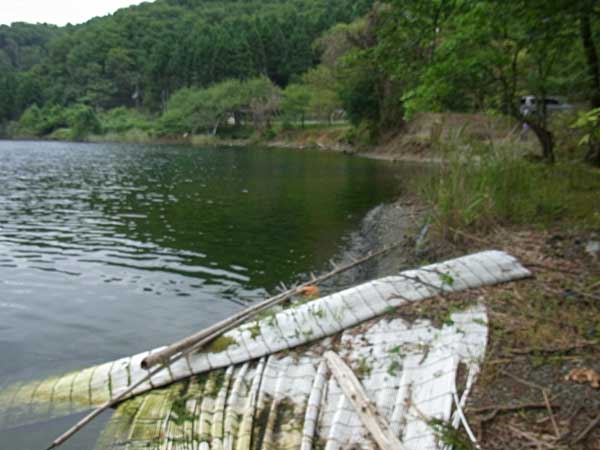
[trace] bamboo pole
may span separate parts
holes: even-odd
[[[341,267],[337,267],[332,271],[322,276],[311,279],[311,280],[268,299],[258,304],[245,309],[232,316],[182,340],[175,343],[166,348],[147,357],[141,363],[142,368],[149,369],[159,364],[167,362],[175,355],[190,347],[195,346],[209,336],[216,332],[222,332],[223,329],[234,324],[235,326],[256,316],[266,310],[288,299],[293,295],[297,294],[304,288],[311,285],[321,283],[343,272],[347,271],[372,259],[387,253],[401,245],[404,242],[399,242],[395,244],[375,253],[372,253],[345,266]]]
[[[266,300],[259,304],[248,308],[231,317],[211,326],[204,330],[180,341],[170,346],[162,352],[156,353],[159,357],[150,361],[153,365],[148,365],[148,360],[142,367],[146,369],[158,365],[156,369],[150,371],[147,375],[107,402],[93,411],[55,440],[46,450],[52,450],[63,444],[106,410],[116,405],[129,396],[140,386],[147,382],[153,377],[176,362],[215,340],[223,334],[264,311],[288,299],[306,286],[321,283],[339,274],[350,270],[375,258],[383,255],[403,245],[404,241],[400,241],[377,252],[371,253],[347,265],[339,267],[324,275],[312,279],[283,293]]]

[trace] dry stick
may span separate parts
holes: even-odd
[[[579,350],[589,347],[594,347],[598,344],[591,342],[583,342],[571,346],[565,347],[547,348],[535,347],[523,349],[508,349],[509,353],[517,355],[528,355],[534,353],[541,354],[568,353],[572,351]]]
[[[406,448],[394,433],[392,433],[387,423],[381,416],[379,412],[376,408],[369,400],[363,387],[360,382],[356,377],[354,373],[336,353],[329,351],[323,355],[333,375],[347,399],[349,400],[358,416],[365,427],[382,450],[406,450]]]
[[[536,445],[538,448],[543,447],[551,449],[554,448],[554,445],[547,442],[543,441],[537,437],[536,437],[531,433],[525,432],[509,424],[509,429],[519,436],[524,438]]]
[[[537,384],[530,382],[519,377],[501,368],[500,372],[518,382],[522,384],[538,390],[543,391],[544,389],[543,387]]]
[[[590,432],[596,428],[596,427],[600,422],[600,413],[595,419],[591,421],[591,422],[582,433],[581,432],[573,442],[573,444],[577,444],[586,438],[586,437]]]
[[[600,300],[600,296],[580,291],[572,289],[569,290],[574,294],[579,295],[583,297],[589,298],[593,300]],[[542,286],[544,290],[553,295],[557,295],[559,296],[564,295],[565,290],[561,292],[560,290],[554,289],[547,286]]]
[[[402,245],[404,241],[397,243],[382,250],[357,260],[349,265],[335,269],[327,274],[304,283],[299,286],[264,301],[254,306],[247,308],[232,316],[199,332],[171,345],[165,349],[152,354],[144,359],[141,364],[141,368],[148,369],[161,363],[165,363],[175,355],[186,349],[196,345],[200,341],[213,333],[220,331],[233,323],[237,324],[240,320],[245,321],[251,318],[296,294],[303,288],[317,283],[321,283],[339,274],[364,263],[378,256],[380,256]]]
[[[508,376],[514,380],[524,385],[537,389],[541,391],[545,401],[545,405],[549,413],[550,418],[557,438],[560,438],[560,433],[552,408],[550,401],[547,394],[547,390],[541,386],[523,379],[511,373],[504,370],[499,371]]]
[[[385,248],[380,251],[370,254],[348,265],[336,269],[320,277],[311,280],[285,293],[280,294],[253,307],[248,308],[240,313],[236,314],[233,318],[227,319],[212,326],[207,330],[201,332],[168,348],[172,349],[177,345],[178,351],[166,360],[161,359],[160,366],[116,396],[90,413],[71,428],[55,440],[46,450],[53,450],[64,443],[102,413],[108,409],[116,405],[153,377],[174,363],[199,349],[201,347],[211,342],[218,337],[248,319],[255,316],[264,310],[286,300],[302,288],[312,284],[322,282],[377,257],[385,254],[401,246],[405,242],[401,241]],[[186,342],[187,347],[182,347],[181,342]]]
[[[591,290],[597,287],[600,287],[600,281],[598,282],[597,282],[593,284],[586,289]]]
[[[522,410],[527,409],[540,409],[547,408],[547,404],[545,403],[526,403],[518,405],[494,406],[488,406],[476,408],[467,408],[467,412],[474,414],[480,414],[485,413],[491,411],[498,412],[509,412]],[[556,405],[550,405],[555,408],[559,406]]]
[[[560,438],[561,434],[556,421],[553,410],[548,397],[547,392],[544,388],[542,391],[544,399],[551,421],[553,427],[557,438]]]

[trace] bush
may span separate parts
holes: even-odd
[[[69,141],[73,139],[73,130],[69,128],[61,128],[54,130],[48,137],[49,139],[59,141]]]
[[[349,144],[356,147],[369,148],[376,144],[376,140],[371,130],[367,124],[364,122],[357,126],[353,126],[346,131],[343,138]]]
[[[47,105],[40,109],[37,105],[31,105],[22,115],[18,123],[16,130],[17,135],[27,137],[40,137],[52,133],[54,130],[68,126],[64,113],[64,108],[56,105]]]
[[[119,107],[99,114],[99,119],[103,133],[124,133],[135,129],[149,132],[154,127],[153,118],[133,109],[128,109],[124,107]]]
[[[573,127],[583,131],[585,133],[580,141],[579,145],[587,148],[586,161],[600,168],[600,108],[596,108],[590,111],[580,113],[577,120],[574,122]]]
[[[85,139],[90,134],[99,133],[101,128],[100,123],[93,108],[86,105],[74,105],[65,110],[64,114],[67,124],[72,130],[72,139],[77,140]]]
[[[86,105],[76,104],[66,108],[58,105],[45,105],[42,109],[35,105],[29,107],[22,115],[17,125],[14,129],[14,135],[24,137],[36,137],[51,136],[59,130],[58,134],[62,140],[68,135],[63,129],[70,129],[71,133],[68,139],[84,139],[89,133],[96,133],[100,131],[100,124],[93,108]]]

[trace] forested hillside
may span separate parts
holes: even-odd
[[[94,19],[84,25],[59,28],[43,25],[14,24],[0,29],[0,96],[1,100],[0,122],[15,119],[30,105],[65,105],[80,103],[99,109],[138,106],[150,111],[161,111],[173,92],[180,88],[194,86],[206,86],[228,78],[250,78],[263,75],[282,87],[314,65],[318,58],[311,45],[317,37],[336,23],[352,21],[369,10],[371,1],[331,0],[263,0],[259,1],[221,0],[158,0],[121,10],[111,16]]]
[[[110,139],[121,139],[124,133],[134,133],[133,139],[148,140],[163,136],[178,138],[201,134],[217,134],[223,130],[239,132],[243,124],[263,135],[276,133],[271,119],[277,118],[282,128],[304,122],[307,117],[325,122],[342,113],[354,126],[346,137],[348,141],[371,142],[399,128],[417,112],[456,112],[500,114],[527,125],[538,140],[545,160],[554,161],[556,141],[546,101],[560,97],[582,109],[600,106],[600,6],[592,0],[510,0],[359,0],[155,0],[76,26],[61,28],[20,24],[0,28],[0,126],[8,136],[81,139],[91,134],[110,135]],[[587,134],[588,160],[600,165],[600,108],[582,116],[575,126]],[[524,110],[521,101],[526,95],[541,106]]]

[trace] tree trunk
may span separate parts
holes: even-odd
[[[586,161],[590,164],[596,167],[600,167],[600,142],[590,144],[589,152],[586,155]]]
[[[214,126],[212,133],[213,136],[215,136],[217,135],[218,129],[220,125],[220,119],[218,119]]]
[[[590,17],[593,7],[591,2],[585,2],[585,6],[582,8],[580,19],[580,27],[582,42],[586,57],[592,90],[591,101],[593,107],[595,108],[600,107],[600,66],[597,51],[593,39]]]
[[[526,122],[531,128],[538,139],[542,147],[542,153],[543,159],[552,164],[555,162],[554,145],[554,139],[553,134],[542,125],[534,121],[530,121],[526,119]]]

